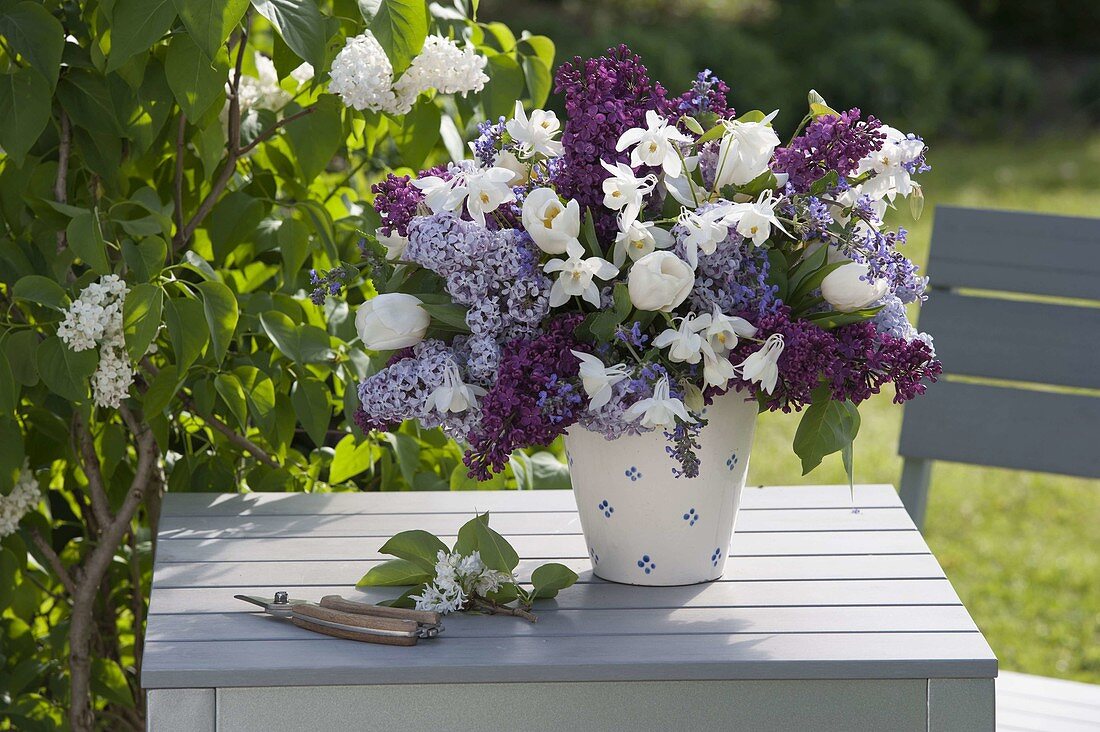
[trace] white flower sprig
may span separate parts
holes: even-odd
[[[129,291],[124,281],[116,275],[108,275],[85,287],[69,307],[57,332],[62,341],[72,350],[77,352],[99,347],[99,364],[91,379],[93,398],[98,407],[117,408],[126,396],[134,380],[134,371],[127,353],[123,330],[123,304]]]
[[[7,496],[0,496],[0,539],[15,532],[22,517],[36,506],[41,498],[38,480],[29,468],[25,460],[14,487]]]

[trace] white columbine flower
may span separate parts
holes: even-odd
[[[455,94],[460,93],[464,96],[470,92],[480,92],[489,80],[484,71],[488,58],[476,53],[470,45],[460,49],[454,40],[437,35],[431,35],[426,38],[421,51],[412,61],[410,65],[393,86],[396,97],[394,113],[405,114],[410,110],[420,93],[433,89],[444,94]]]
[[[400,260],[409,242],[408,237],[401,235],[395,228],[390,235],[383,234],[379,231],[376,235],[377,241],[386,248],[385,258],[390,261],[395,261]]]
[[[761,348],[748,356],[745,360],[735,366],[743,379],[750,382],[757,382],[769,394],[773,393],[778,377],[778,369],[777,362],[784,349],[784,340],[782,334],[775,333],[768,337]]]
[[[516,200],[515,193],[510,183],[514,175],[509,169],[493,167],[486,170],[479,170],[465,174],[466,208],[472,219],[484,227],[486,214],[496,210],[502,204]]]
[[[649,174],[640,178],[636,176],[630,166],[620,162],[613,165],[601,160],[601,164],[611,175],[603,181],[602,186],[604,194],[603,205],[611,210],[622,211],[625,219],[630,221],[638,217],[644,199],[655,187],[657,179],[655,175]]]
[[[705,337],[715,353],[719,355],[724,355],[737,346],[739,337],[754,337],[758,329],[742,317],[728,316],[722,313],[716,303],[710,317],[710,321],[706,329]]]
[[[433,407],[442,414],[450,412],[459,413],[477,405],[477,398],[486,394],[486,390],[480,386],[464,383],[456,365],[452,361],[444,371],[444,379],[443,384],[433,390],[428,396],[427,403],[429,407]]]
[[[747,239],[751,239],[756,246],[761,246],[770,238],[772,225],[789,236],[775,214],[775,208],[782,197],[772,195],[772,191],[763,191],[756,201],[734,205],[727,219],[734,222],[739,235]]]
[[[332,93],[340,96],[345,105],[359,110],[382,111],[395,111],[396,98],[392,90],[393,78],[393,68],[384,51],[372,33],[368,30],[362,34],[347,39],[344,47],[333,60],[330,72],[331,78],[328,89]]]
[[[522,221],[525,229],[540,249],[549,254],[563,254],[568,251],[571,256],[579,256],[583,250],[578,239],[580,232],[580,215],[579,204],[574,200],[570,200],[567,204],[563,204],[555,191],[549,188],[539,188],[530,192],[524,200],[522,210]]]
[[[627,221],[624,215],[619,216],[619,227],[613,251],[613,263],[618,267],[622,266],[627,256],[634,262],[657,249],[667,249],[673,245],[673,237],[669,232],[659,227],[653,222],[644,222],[634,219]]]
[[[6,496],[0,495],[0,539],[12,534],[17,530],[19,522],[25,514],[34,508],[41,498],[38,481],[25,460],[11,492]]]
[[[608,367],[597,357],[592,354],[571,350],[572,354],[580,360],[580,375],[583,387],[590,400],[588,407],[589,411],[595,411],[603,407],[609,402],[612,395],[612,386],[628,376],[625,364],[618,364]]]
[[[657,335],[652,342],[653,346],[659,348],[669,347],[669,360],[675,363],[697,364],[701,360],[704,339],[698,332],[704,330],[710,323],[711,317],[708,313],[701,316],[689,314],[680,319],[680,326],[676,328],[670,328]]]
[[[677,222],[687,231],[682,240],[686,260],[693,268],[697,266],[699,250],[708,255],[715,252],[718,244],[728,236],[728,225],[725,220],[731,214],[732,206],[713,206],[702,213],[698,213],[682,208]]]
[[[439,213],[443,211],[455,211],[460,209],[467,192],[466,187],[462,184],[463,176],[457,175],[449,179],[436,176],[425,176],[413,180],[412,184],[424,193],[424,204],[434,213]]]
[[[926,147],[921,140],[906,135],[893,127],[884,125],[879,129],[887,136],[883,146],[860,161],[855,175],[873,172],[873,176],[862,185],[862,192],[877,200],[884,197],[891,201],[899,194],[904,197],[911,193],[914,185],[908,167],[917,159]]]
[[[530,118],[526,115],[521,101],[517,100],[515,105],[514,118],[506,123],[505,127],[511,138],[519,144],[519,153],[521,158],[529,158],[536,154],[540,154],[546,157],[556,157],[561,155],[563,150],[562,143],[553,139],[560,131],[560,123],[553,111],[538,109],[532,111]]]
[[[724,390],[728,384],[729,380],[736,376],[736,369],[726,354],[716,353],[709,341],[704,340],[702,349],[704,370],[703,368],[704,383]]]
[[[570,255],[568,259],[553,259],[546,263],[543,268],[546,273],[561,272],[550,289],[549,302],[550,307],[558,307],[566,303],[570,297],[578,296],[598,308],[600,307],[600,293],[593,279],[609,280],[618,273],[618,269],[610,262],[599,257],[590,257],[583,260],[579,253]]]
[[[688,412],[683,402],[679,399],[671,397],[668,376],[663,376],[654,386],[653,397],[642,399],[635,403],[625,412],[624,418],[628,421],[640,420],[640,424],[647,428],[670,427],[674,425],[678,416],[682,422],[692,423],[696,421]]]
[[[667,176],[678,178],[683,170],[683,164],[677,143],[691,143],[691,138],[671,125],[653,109],[646,112],[647,128],[632,128],[624,132],[617,142],[616,149],[621,152],[633,146],[630,162],[632,167],[645,166],[661,168]]]
[[[724,123],[726,131],[719,145],[718,158],[714,187],[716,191],[727,185],[745,185],[767,170],[774,150],[780,144],[780,140],[770,125],[771,120],[779,113],[777,109],[760,121],[756,122],[728,121]]]

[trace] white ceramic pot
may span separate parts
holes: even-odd
[[[757,412],[757,403],[733,392],[719,398],[704,412],[708,422],[699,435],[700,472],[697,478],[675,477],[672,470],[679,465],[665,450],[669,443],[660,430],[610,441],[600,435],[575,426],[566,434],[565,441],[573,487],[594,573],[605,580],[636,585],[683,585],[715,580],[722,575],[746,477]]]

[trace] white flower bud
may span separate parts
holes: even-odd
[[[824,299],[836,310],[843,312],[850,312],[867,307],[884,296],[888,289],[888,283],[883,279],[871,281],[865,279],[869,273],[867,264],[852,262],[838,268],[827,275],[821,283],[821,292]]]
[[[385,293],[377,296],[363,303],[357,310],[355,323],[358,334],[365,347],[372,350],[394,350],[414,345],[423,340],[430,322],[430,315],[421,306],[421,301],[413,295],[402,293]]]
[[[666,251],[654,251],[637,261],[630,270],[628,278],[628,290],[631,301],[639,310],[670,312],[686,300],[695,282],[695,276],[691,267],[673,253]]]

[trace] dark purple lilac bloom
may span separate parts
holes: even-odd
[[[422,192],[413,185],[410,176],[396,176],[391,173],[385,179],[371,186],[371,190],[375,195],[373,206],[383,220],[379,230],[386,236],[392,235],[395,231],[402,236],[408,236],[407,226],[416,214],[419,205],[424,199]],[[448,178],[450,174],[444,165],[419,172],[418,178],[433,176]]]
[[[848,176],[857,169],[859,161],[872,152],[881,148],[885,140],[885,134],[880,131],[881,122],[871,115],[865,120],[860,120],[860,109],[854,108],[835,116],[821,116],[809,123],[803,133],[794,139],[789,146],[775,150],[774,170],[790,175],[789,182],[795,191],[801,193],[807,192],[815,181],[834,170],[841,176]]]
[[[734,109],[728,106],[727,96],[730,91],[728,85],[712,73],[711,69],[703,69],[697,76],[690,89],[679,97],[677,107],[681,113],[690,115],[713,114],[720,118],[728,118],[735,115]]]
[[[639,57],[622,45],[607,51],[607,55],[585,61],[578,57],[558,68],[555,79],[555,93],[564,94],[567,118],[561,139],[564,150],[554,186],[563,197],[576,199],[582,208],[589,207],[594,215],[598,235],[605,244],[617,231],[616,214],[602,206],[602,182],[609,175],[599,162],[628,162],[629,154],[615,150],[619,136],[629,128],[645,126],[645,113],[652,109],[664,116],[674,115],[675,105],[666,98],[666,91],[659,83],[651,81]],[[651,172],[644,168],[639,175]]]

